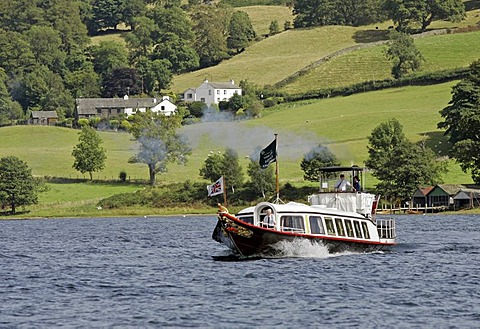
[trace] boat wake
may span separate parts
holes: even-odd
[[[341,255],[352,254],[351,252],[345,252],[334,254],[330,254],[326,246],[320,243],[313,243],[307,240],[299,239],[291,241],[281,241],[271,246],[274,251],[273,256],[274,258],[327,258],[336,257]],[[272,256],[268,257],[272,258]]]

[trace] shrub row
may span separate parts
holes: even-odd
[[[319,89],[300,94],[290,94],[275,92],[267,89],[263,94],[267,97],[282,97],[286,102],[290,102],[303,100],[334,97],[339,96],[348,96],[356,93],[365,92],[412,85],[427,85],[441,83],[464,78],[469,74],[469,68],[459,68],[457,69],[439,71],[425,74],[413,75],[397,79],[374,80],[343,87]]]
[[[101,200],[98,205],[105,209],[125,208],[135,206],[147,206],[161,208],[165,208],[175,206],[206,205],[214,207],[218,203],[223,203],[223,195],[219,195],[214,197],[208,197],[205,183],[194,183],[187,181],[183,183],[174,183],[167,186],[150,187],[131,193],[121,193]],[[228,192],[228,204],[235,206],[246,206],[265,200],[258,196],[258,192],[250,183],[235,189],[235,193]],[[287,182],[281,189],[280,194],[287,200],[292,201],[307,202],[308,195],[315,193],[318,189],[309,187],[303,187],[297,188]]]

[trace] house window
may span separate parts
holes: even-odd
[[[217,98],[217,102],[220,102],[222,100],[219,98]]]
[[[165,112],[163,111],[165,111],[165,106],[161,106],[161,111]]]
[[[228,94],[227,93],[227,90],[224,90],[224,95]]]
[[[217,90],[217,95],[221,94],[220,93],[220,90]]]
[[[190,93],[187,94],[187,99],[192,99],[193,97],[194,96]]]
[[[207,91],[210,92],[207,94],[211,95],[212,93],[212,91],[211,90]]]
[[[201,102],[205,102],[205,98],[201,98]]]
[[[97,113],[100,114],[102,113],[102,110],[101,109],[97,109]]]

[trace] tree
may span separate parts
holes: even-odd
[[[223,164],[222,166],[223,155],[219,152],[215,153],[211,150],[199,172],[202,177],[207,180],[213,182],[223,175]]]
[[[205,161],[203,166],[200,170],[200,175],[204,178],[210,181],[216,181],[220,177],[224,175],[227,186],[231,188],[233,192],[235,187],[242,186],[244,177],[243,176],[241,165],[240,166],[238,155],[233,149],[227,148],[223,154],[211,152]]]
[[[272,35],[276,34],[280,32],[279,25],[277,20],[272,20],[269,26],[269,34]]]
[[[57,111],[59,117],[69,116],[73,115],[74,100],[69,91],[65,88],[63,79],[60,75],[51,71],[45,66],[37,66],[29,73],[24,77],[23,82],[24,93],[18,101],[20,102],[25,110],[34,108],[51,111]]]
[[[373,176],[377,178],[380,182],[376,185],[377,192],[390,198],[397,201],[402,200],[409,199],[414,191],[420,186],[431,185],[441,182],[440,177],[442,173],[446,171],[446,165],[445,161],[438,160],[433,151],[427,148],[423,145],[417,145],[407,140],[403,132],[403,127],[396,119],[392,119],[387,122],[381,124],[374,129],[368,138],[369,144],[367,147],[369,156],[365,163],[367,167],[373,170]]]
[[[396,25],[398,30],[405,32],[413,28],[415,24],[419,24],[424,32],[434,19],[442,19],[457,22],[461,20],[465,17],[465,6],[463,0],[386,0],[384,6],[388,14],[389,18],[393,20]]]
[[[101,138],[95,130],[88,126],[84,126],[79,134],[79,143],[74,148],[71,155],[75,158],[73,168],[79,171],[83,174],[88,172],[91,180],[93,180],[93,172],[103,170],[105,166],[106,152],[104,148],[100,146],[102,142]]]
[[[95,35],[99,30],[111,28],[116,29],[118,24],[122,22],[126,22],[126,18],[124,12],[126,9],[130,8],[130,5],[135,5],[138,1],[114,0],[93,0],[91,3],[92,13],[90,21],[87,22],[87,26],[90,34]]]
[[[269,166],[265,169],[261,169],[260,165],[258,161],[251,160],[248,165],[247,172],[250,178],[250,183],[252,187],[252,193],[261,193],[261,195],[264,199],[268,194],[275,192],[276,184],[276,179],[274,170],[274,166]]]
[[[117,42],[101,41],[98,45],[90,47],[91,51],[94,58],[93,62],[95,71],[101,75],[104,76],[112,72],[113,69],[123,67],[128,67],[128,55],[123,45]]]
[[[155,93],[160,94],[162,90],[168,89],[172,81],[173,75],[170,69],[172,64],[167,60],[163,59],[159,59],[152,61],[143,57],[138,60],[136,67],[141,77],[142,81],[142,86],[145,92],[151,94]]]
[[[23,116],[23,112],[21,106],[17,102],[13,102],[8,92],[6,84],[7,76],[4,70],[0,66],[0,126],[12,123],[16,120],[21,118]]]
[[[52,71],[56,73],[62,72],[65,68],[65,63],[66,53],[61,50],[62,41],[58,32],[51,27],[33,26],[30,30],[26,31],[25,34],[29,43],[34,46],[31,48],[38,63],[47,67]]]
[[[256,38],[256,34],[253,27],[249,17],[247,13],[240,11],[235,11],[232,15],[229,25],[227,43],[228,48],[236,50],[237,53],[241,51],[249,45]]]
[[[309,181],[316,182],[320,182],[319,168],[323,167],[334,166],[339,166],[340,163],[336,156],[326,147],[320,144],[308,152],[304,157],[301,163],[301,168],[304,173],[304,179]]]
[[[111,73],[105,76],[103,83],[103,97],[109,98],[114,97],[123,97],[126,95],[137,95],[142,93],[142,82],[141,77],[137,70],[133,68],[124,67],[120,68],[113,69]]]
[[[390,34],[390,41],[387,49],[385,53],[387,58],[394,63],[391,71],[393,76],[397,79],[402,77],[410,72],[418,70],[425,59],[415,45],[412,37],[405,33],[393,31]]]
[[[228,12],[222,8],[216,8],[212,6],[196,6],[192,14],[193,30],[195,34],[194,47],[200,59],[200,67],[206,67],[214,65],[229,57],[227,50],[226,36],[228,33]]]
[[[384,20],[381,4],[383,0],[368,0],[364,1],[352,0],[296,0],[294,4],[294,13],[298,15],[294,20],[294,27],[305,27],[329,25],[346,25],[353,26],[364,25]]]
[[[25,162],[14,156],[7,156],[0,159],[0,205],[9,205],[11,209],[12,214],[15,214],[17,206],[23,206],[37,203],[37,196],[41,186],[40,181],[36,180],[32,175],[31,170]]]
[[[227,148],[223,156],[222,163],[222,168],[223,174],[228,185],[226,186],[231,187],[233,193],[235,187],[239,187],[243,185],[244,176],[242,170],[237,152],[232,149]]]
[[[472,178],[476,184],[480,184],[480,82],[480,59],[470,64],[470,72],[468,76],[452,88],[452,98],[448,106],[441,110],[440,113],[444,120],[438,124],[438,128],[442,129],[446,129],[445,134],[453,145],[451,151],[451,155],[460,163],[461,167],[464,172],[471,170]]]
[[[145,17],[138,17],[133,20],[134,26],[133,30],[127,34],[125,38],[129,49],[130,49],[130,57],[135,59],[141,56],[147,57],[153,47],[153,34],[157,32],[157,27],[153,19]]]
[[[181,117],[175,115],[167,117],[161,114],[157,114],[149,112],[135,114],[130,132],[140,144],[140,149],[136,156],[132,157],[128,162],[137,163],[143,163],[147,164],[149,171],[149,181],[152,186],[156,183],[156,174],[166,172],[168,163],[186,164],[187,156],[192,152],[188,142],[176,132],[181,125]]]
[[[172,33],[165,33],[162,37],[161,42],[156,45],[151,58],[159,60],[163,59],[168,60],[171,64],[171,70],[175,73],[182,73],[196,69],[199,65],[199,57],[196,51],[191,45],[191,41],[183,39]]]

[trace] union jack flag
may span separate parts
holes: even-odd
[[[224,187],[223,176],[222,175],[214,184],[210,185],[207,185],[208,196],[213,196],[218,195],[223,193],[224,189]]]

